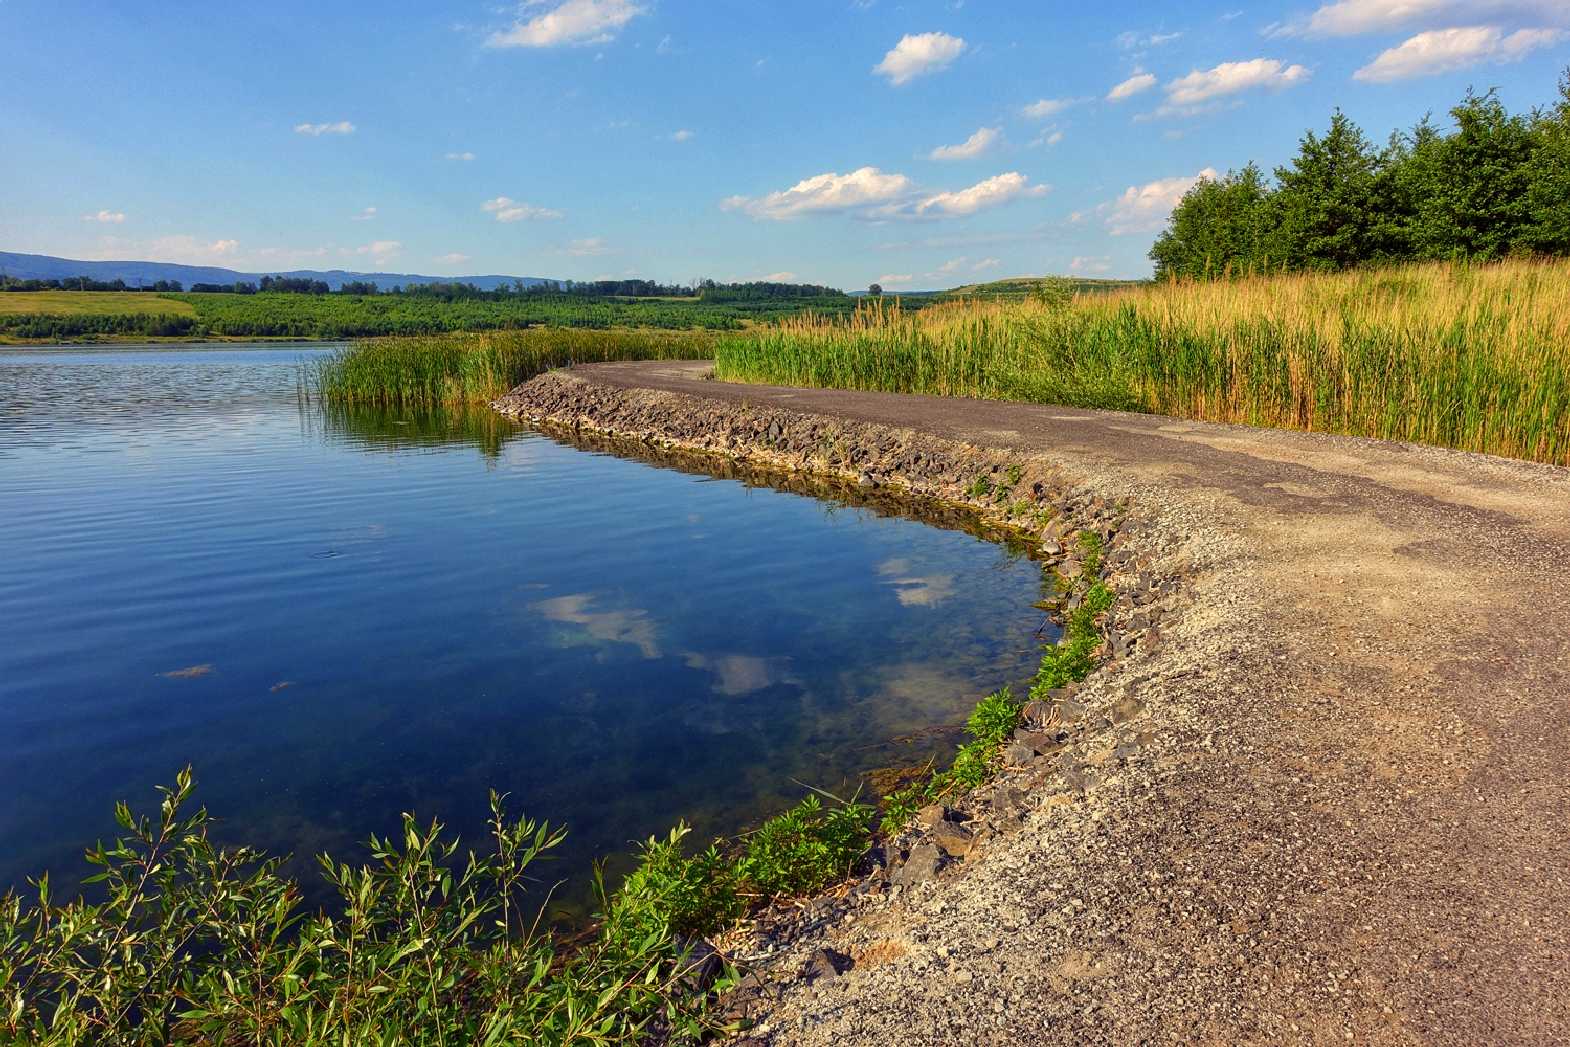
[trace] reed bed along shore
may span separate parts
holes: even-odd
[[[580,363],[622,360],[711,359],[713,335],[705,331],[603,330],[543,327],[519,330],[362,340],[318,363],[305,379],[311,392],[328,403],[414,407],[432,407],[487,403],[529,378],[550,369]]]
[[[716,342],[716,375],[723,380],[1005,399],[1165,414],[1188,418],[1410,441],[1559,464],[1570,464],[1570,261],[1510,261],[1492,265],[1433,264],[1335,274],[1303,274],[1203,283],[1166,283],[1098,296],[1041,295],[1023,302],[961,301],[912,313],[872,300],[848,317],[803,316]]]

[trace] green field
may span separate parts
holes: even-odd
[[[844,313],[854,307],[849,297],[712,301],[704,298],[629,298],[539,294],[449,299],[422,295],[319,295],[284,293],[228,294],[39,291],[0,293],[0,340],[41,341],[149,337],[338,339],[512,329],[545,326],[594,329],[629,328],[730,330],[803,312]]]
[[[91,316],[158,315],[196,316],[195,308],[188,302],[152,293],[107,291],[39,291],[0,294],[0,317],[19,316]]]

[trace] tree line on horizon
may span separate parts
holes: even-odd
[[[1493,260],[1510,256],[1570,256],[1570,72],[1565,71],[1555,105],[1511,115],[1494,92],[1472,93],[1449,111],[1454,126],[1444,131],[1427,115],[1409,131],[1393,133],[1383,148],[1375,147],[1356,124],[1338,109],[1324,134],[1307,131],[1294,158],[1268,178],[1255,163],[1216,179],[1202,179],[1186,193],[1150,252],[1158,279],[1201,279],[1292,271],[1336,271],[1363,265],[1438,260]]]

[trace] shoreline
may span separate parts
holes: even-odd
[[[1570,1032],[1570,934],[1563,925],[1566,740],[1570,740],[1570,598],[1552,570],[1570,551],[1570,470],[1405,445],[986,401],[737,386],[703,380],[706,364],[603,365],[536,377],[495,403],[503,414],[588,431],[966,502],[965,478],[1018,466],[1031,491],[1076,513],[1126,502],[1131,509],[1111,551],[1136,586],[1173,584],[1182,612],[1093,674],[1066,700],[1093,726],[1052,754],[1015,752],[1017,766],[898,845],[921,864],[900,863],[782,915],[768,913],[721,944],[752,969],[736,1007],[761,1019],[755,1043],[1116,1042],[1556,1042]],[[973,831],[973,849],[949,858],[927,838],[955,837],[951,822]]]

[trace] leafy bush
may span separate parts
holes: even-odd
[[[864,854],[870,841],[869,824],[873,808],[852,802],[825,808],[815,795],[809,795],[797,806],[766,822],[748,838],[745,851],[735,868],[740,882],[766,898],[813,893],[846,876],[855,862]]]

